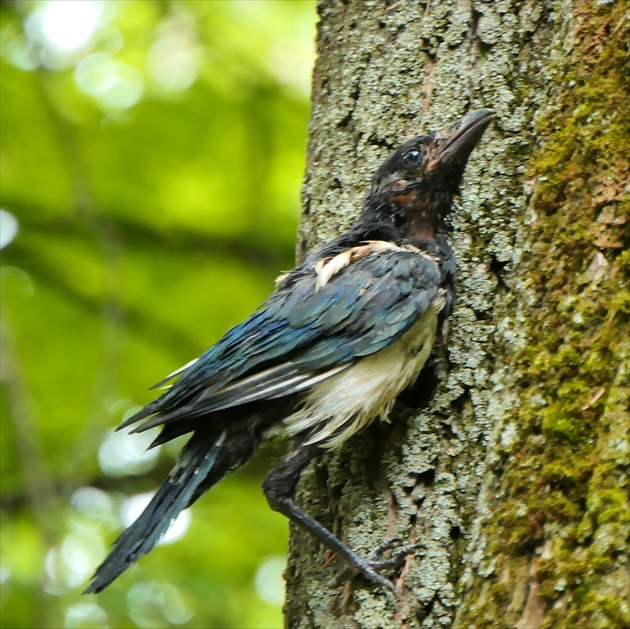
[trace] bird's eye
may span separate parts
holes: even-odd
[[[409,166],[416,166],[421,162],[422,158],[422,153],[417,150],[410,150],[405,154],[404,159],[405,164]]]

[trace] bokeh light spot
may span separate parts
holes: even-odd
[[[7,567],[3,565],[0,565],[0,585],[4,585],[11,577],[11,570]]]
[[[73,515],[78,517],[69,517],[69,524],[76,530],[84,530],[86,527],[90,529],[94,527],[95,523],[104,523],[108,525],[114,525],[116,521],[114,517],[114,506],[111,497],[105,492],[99,489],[91,487],[82,487],[74,492],[71,497],[71,504],[74,509]]]
[[[195,23],[180,16],[163,21],[161,30],[165,33],[154,43],[149,51],[147,63],[149,74],[158,85],[165,90],[177,92],[186,90],[194,83],[198,75],[199,51],[196,34],[193,27]]]
[[[68,629],[107,629],[108,625],[108,617],[106,611],[101,607],[93,603],[79,603],[68,608],[65,613],[65,627]]]
[[[110,55],[106,53],[94,53],[84,58],[77,66],[75,73],[75,80],[78,86],[82,91],[95,97],[101,104],[116,109],[127,109],[134,106],[141,99],[144,89],[143,80],[141,75],[135,68],[118,62]]]
[[[128,593],[127,599],[130,617],[138,626],[152,628],[160,628],[170,624],[183,624],[192,619],[193,613],[187,606],[181,594],[177,588],[170,584],[154,582],[146,582],[133,585]]]
[[[17,219],[13,214],[6,210],[0,208],[0,249],[4,248],[14,240],[19,230],[19,224]]]
[[[286,564],[286,557],[282,555],[270,555],[263,560],[258,569],[255,576],[255,584],[256,590],[260,598],[266,602],[273,605],[282,605],[284,600],[284,592],[285,584],[283,574]]]
[[[90,534],[83,532],[72,532],[64,537],[60,549],[60,556],[63,563],[63,573],[62,577],[66,586],[75,587],[84,583],[91,574],[96,566],[104,559],[106,552],[106,547],[100,536],[94,533]]]
[[[159,431],[158,429],[131,436],[126,432],[109,431],[103,441],[99,449],[98,456],[101,468],[105,474],[115,477],[125,476],[131,474],[142,474],[151,470],[155,465],[161,446],[146,450]]]
[[[106,2],[90,0],[54,0],[46,3],[41,10],[41,32],[47,43],[62,53],[72,53],[86,46],[93,36],[100,22]]]
[[[9,42],[6,51],[6,56],[10,63],[21,70],[28,71],[34,71],[39,65],[39,58],[36,50],[33,44],[24,36],[18,36]]]
[[[123,504],[121,512],[121,519],[124,526],[128,527],[136,520],[149,503],[153,496],[153,493],[144,493],[129,497]],[[159,545],[168,544],[176,541],[183,537],[190,527],[191,521],[191,514],[189,510],[183,510],[172,523],[164,535],[157,544]]]

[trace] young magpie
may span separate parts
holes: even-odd
[[[119,427],[140,423],[133,433],[161,425],[162,429],[152,446],[164,443],[184,434],[192,434],[170,475],[138,519],[120,535],[108,557],[96,571],[86,592],[100,592],[137,560],[153,548],[175,518],[230,471],[245,463],[262,441],[282,432],[293,437],[293,446],[262,484],[270,506],[308,531],[367,579],[393,590],[393,584],[378,571],[384,565],[359,556],[297,505],[293,497],[300,474],[311,459],[324,451],[334,449],[377,418],[386,419],[398,394],[416,379],[431,352],[438,329],[451,312],[455,293],[455,258],[446,238],[448,217],[469,156],[493,118],[491,110],[481,109],[469,113],[458,123],[435,134],[418,136],[397,148],[378,168],[356,224],[335,240],[312,252],[300,266],[278,278],[274,292],[247,320],[233,328],[199,358],[165,378],[156,387],[177,379],[166,391]]]

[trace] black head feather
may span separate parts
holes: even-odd
[[[410,235],[427,235],[440,229],[451,210],[453,199],[459,192],[467,160],[494,116],[490,109],[480,109],[470,113],[457,123],[434,134],[417,136],[398,147],[382,164],[373,177],[371,190],[365,200],[363,212],[359,220],[363,223],[391,223],[398,230]]]

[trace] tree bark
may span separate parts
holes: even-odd
[[[626,540],[628,517],[628,320],[630,296],[623,276],[628,267],[627,139],[630,116],[626,83],[628,16],[623,2],[531,0],[402,2],[319,0],[318,57],[314,73],[300,252],[337,234],[356,217],[373,170],[390,149],[409,136],[453,122],[470,107],[493,107],[498,117],[469,162],[452,238],[458,262],[458,297],[446,348],[447,366],[428,405],[419,388],[401,396],[389,425],[377,424],[309,467],[300,485],[298,501],[353,548],[366,556],[394,535],[420,546],[397,574],[398,602],[358,578],[337,588],[331,582],[336,564],[315,540],[292,527],[285,611],[287,627],[413,627],[618,628],[628,625],[628,558]]]

